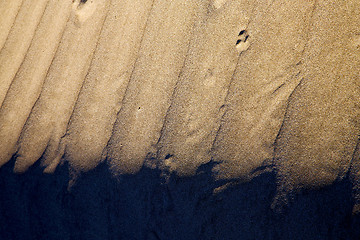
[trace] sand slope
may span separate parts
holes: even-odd
[[[138,172],[144,164],[167,173],[172,172],[182,176],[194,176],[199,166],[214,161],[213,175],[218,179],[238,179],[246,182],[265,171],[276,172],[278,181],[278,194],[273,206],[286,202],[288,193],[304,188],[322,187],[345,177],[350,169],[355,191],[359,189],[358,154],[354,154],[359,141],[360,127],[359,121],[360,31],[360,8],[357,1],[316,0],[306,1],[190,0],[163,1],[159,0],[134,1],[86,0],[25,0],[20,1],[1,1],[0,10],[0,167],[15,157],[15,172],[24,172],[39,159],[46,172],[53,172],[60,163],[67,161],[75,172],[87,172],[106,159],[113,174],[133,174]]]

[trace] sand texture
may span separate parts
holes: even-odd
[[[271,209],[281,211],[291,200],[291,196],[305,190],[322,189],[347,179],[352,188],[353,214],[360,213],[360,153],[359,146],[360,124],[360,3],[355,0],[170,0],[0,0],[0,168],[14,162],[10,170],[18,174],[24,174],[35,165],[45,174],[53,174],[67,165],[69,170],[69,188],[84,174],[105,165],[111,176],[136,176],[145,168],[160,174],[167,181],[173,176],[188,178],[196,177],[203,167],[210,166],[209,175],[216,181],[234,181],[238,184],[249,183],[266,174],[274,174],[275,193],[271,201]],[[232,182],[214,188],[213,195],[232,186]],[[166,239],[152,234],[148,239]]]

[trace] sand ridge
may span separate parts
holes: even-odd
[[[109,0],[66,1],[54,0],[16,0],[0,4],[0,167],[15,156],[15,172],[23,173],[39,159],[46,172],[53,172],[61,162],[67,161],[76,172],[87,172],[105,160],[114,174],[135,174],[144,164],[183,176],[195,175],[199,166],[214,160],[213,175],[219,179],[238,179],[248,181],[266,171],[276,172],[278,180],[278,195],[274,205],[287,201],[286,194],[299,189],[325,186],[345,177],[350,171],[355,191],[359,186],[357,146],[359,141],[359,35],[360,9],[356,1],[317,0],[305,1],[192,0],[188,1],[136,0],[113,1]]]

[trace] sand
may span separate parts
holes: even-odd
[[[213,174],[217,179],[235,179],[246,182],[265,172],[275,172],[278,180],[278,192],[274,205],[286,201],[287,194],[300,189],[323,187],[345,177],[350,170],[355,192],[359,192],[358,160],[359,126],[360,26],[360,8],[357,1],[316,0],[308,1],[188,0],[163,1],[159,0],[131,1],[90,0],[86,1],[24,0],[20,1],[5,1],[0,8],[0,167],[12,159],[16,160],[14,171],[22,174],[38,160],[46,173],[53,172],[59,164],[67,161],[74,172],[87,172],[105,160],[114,175],[136,173],[145,165],[182,176],[192,176],[204,164],[214,161]]]

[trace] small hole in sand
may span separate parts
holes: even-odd
[[[249,42],[247,42],[249,37],[249,35],[246,30],[241,30],[239,33],[238,38],[237,36],[236,46],[237,50],[241,52],[246,50],[248,48],[249,44]]]
[[[238,35],[239,36],[240,36],[246,33],[246,30],[241,30]]]

